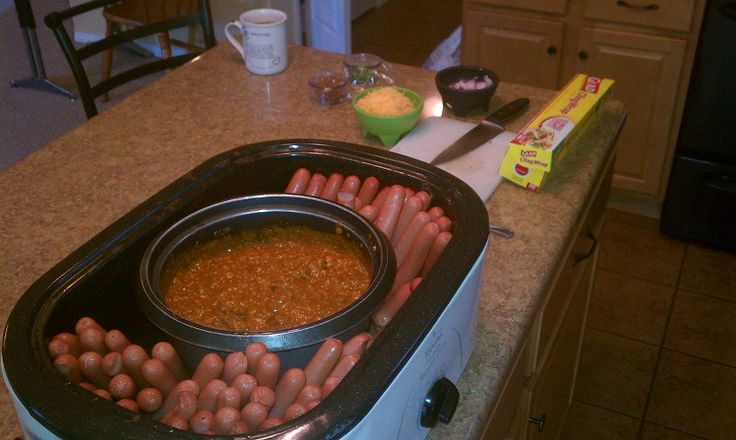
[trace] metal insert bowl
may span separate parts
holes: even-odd
[[[313,197],[288,194],[266,194],[231,199],[208,206],[185,217],[158,235],[149,246],[143,256],[140,267],[141,289],[136,297],[144,314],[153,324],[172,337],[182,359],[192,368],[208,352],[224,353],[243,350],[249,343],[262,342],[272,351],[279,353],[282,367],[303,367],[324,340],[334,337],[344,340],[366,329],[368,320],[387,294],[395,278],[395,257],[389,240],[383,233],[356,212],[329,201]],[[159,286],[162,269],[170,256],[178,250],[192,243],[273,224],[301,225],[333,233],[339,228],[346,237],[358,242],[371,261],[372,279],[365,293],[349,306],[336,314],[299,327],[266,332],[235,332],[211,328],[185,319],[173,313],[164,303]]]

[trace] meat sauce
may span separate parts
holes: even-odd
[[[173,255],[167,262],[162,272],[161,290],[165,304],[178,316],[202,325],[223,330],[243,332],[264,332],[296,327],[328,317],[347,307],[365,292],[371,281],[370,261],[357,242],[352,241],[340,233],[328,233],[297,225],[274,225],[246,230],[196,244]]]

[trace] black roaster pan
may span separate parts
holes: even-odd
[[[105,328],[122,330],[131,340],[147,348],[168,337],[147,320],[138,308],[135,300],[140,262],[145,249],[156,235],[186,215],[213,203],[245,195],[282,192],[296,169],[306,166],[311,172],[353,174],[362,179],[373,175],[384,185],[399,184],[430,193],[433,206],[441,206],[454,221],[454,238],[415,292],[338,387],[318,406],[304,415],[271,430],[237,438],[264,439],[281,438],[299,432],[299,439],[336,439],[350,431],[368,412],[419,345],[457,291],[483,250],[488,235],[488,216],[484,204],[470,187],[450,174],[419,161],[384,150],[339,142],[310,140],[283,140],[246,145],[216,156],[184,175],[118,220],[60,262],[35,282],[23,295],[13,309],[6,325],[2,353],[8,381],[22,404],[42,426],[62,438],[89,439],[145,438],[149,439],[202,438],[197,434],[178,431],[144,416],[138,416],[66,380],[55,371],[45,349],[50,337],[62,331],[72,331],[77,320],[83,316],[92,316]]]

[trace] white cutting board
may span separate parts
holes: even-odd
[[[516,133],[505,131],[482,146],[451,161],[439,165],[438,167],[452,174],[467,183],[484,201],[488,199],[496,189],[502,178],[498,172],[509,142]],[[429,117],[419,122],[419,124],[393,147],[391,151],[415,158],[429,163],[435,157],[444,149],[476,125],[473,123],[438,117]]]

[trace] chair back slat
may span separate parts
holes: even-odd
[[[79,95],[82,101],[88,118],[95,116],[98,112],[95,99],[128,82],[165,70],[180,66],[215,45],[213,24],[209,0],[160,0],[148,2],[144,0],[145,6],[165,8],[154,12],[157,14],[166,14],[171,18],[128,28],[111,34],[97,41],[79,47],[75,46],[65,23],[76,16],[109,6],[120,7],[121,0],[92,0],[62,11],[52,12],[45,17],[46,24],[53,32],[70,66],[79,90]],[[93,85],[90,81],[90,76],[83,62],[94,55],[112,50],[120,46],[150,35],[159,35],[173,30],[197,26],[202,31],[203,45],[201,49],[187,47],[188,52],[168,58],[154,60],[118,73]]]

